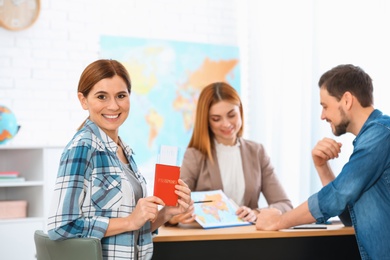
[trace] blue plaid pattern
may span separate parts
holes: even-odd
[[[54,240],[60,240],[79,237],[95,237],[101,239],[104,259],[134,259],[134,246],[138,246],[138,259],[151,259],[153,251],[151,226],[148,221],[140,230],[138,241],[134,241],[134,232],[128,232],[109,237],[104,237],[110,218],[124,217],[129,215],[134,209],[136,204],[133,189],[116,154],[118,148],[116,143],[91,121],[87,120],[83,128],[75,134],[72,140],[66,147],[62,155],[54,190],[48,223],[48,233],[50,238]],[[144,178],[139,172],[133,157],[132,149],[122,142],[123,149],[133,171],[141,184],[143,191],[143,197],[146,197],[146,182]]]

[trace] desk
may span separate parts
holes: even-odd
[[[178,259],[190,260],[195,259],[238,259],[242,260],[251,259],[270,259],[274,260],[281,259],[297,259],[301,260],[308,259],[312,260],[323,259],[346,259],[351,260],[360,258],[355,236],[354,229],[351,227],[334,226],[327,230],[308,230],[268,231],[257,231],[254,225],[237,227],[210,229],[203,229],[200,227],[192,225],[187,226],[181,225],[177,227],[160,227],[158,233],[154,238],[154,250],[153,259],[173,260]]]

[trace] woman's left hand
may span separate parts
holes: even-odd
[[[236,212],[236,213],[238,217],[245,221],[251,222],[255,222],[256,221],[258,212],[249,208],[250,207],[242,206],[241,207],[240,206]]]
[[[178,202],[177,206],[166,206],[166,213],[171,215],[173,216],[178,214],[187,213],[187,211],[191,210],[191,205],[193,205],[193,202],[191,198],[191,191],[186,183],[180,179],[179,178],[178,183],[175,187],[176,188],[175,192],[178,196]]]

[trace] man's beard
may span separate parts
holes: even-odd
[[[335,128],[333,132],[335,136],[340,136],[346,133],[347,131],[347,127],[348,127],[350,122],[347,118],[345,112],[339,107],[340,114],[342,119],[341,123],[336,126],[335,124],[334,127]]]

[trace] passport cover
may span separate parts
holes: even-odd
[[[180,174],[180,167],[176,166],[161,164],[156,164],[155,172],[154,191],[154,196],[161,198],[164,202],[166,206],[176,206],[178,198],[178,196],[175,192],[175,186],[178,182]]]

